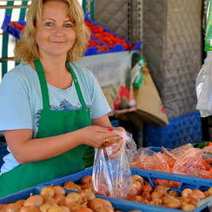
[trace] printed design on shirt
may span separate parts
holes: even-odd
[[[60,105],[58,106],[51,106],[51,110],[62,111],[70,111],[75,110],[80,108],[80,107],[79,103],[76,107],[76,105],[72,105],[70,102],[65,99],[60,103]]]
[[[39,123],[40,118],[41,114],[42,109],[41,111],[41,109],[39,110],[35,113],[34,117],[33,121],[34,119],[34,124],[33,129],[35,129],[34,135],[37,134]]]
[[[71,111],[79,109],[81,106],[79,105],[75,106],[77,105],[73,105],[65,99],[64,100],[60,102],[59,106],[51,105],[50,108],[51,110],[56,111]],[[34,116],[34,124],[35,134],[37,133],[39,126],[39,122],[41,115],[42,110],[41,109],[37,111]]]

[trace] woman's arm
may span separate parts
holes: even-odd
[[[94,120],[93,123],[94,125],[77,130],[73,132],[66,133],[61,135],[43,138],[32,138],[32,130],[30,129],[11,130],[4,133],[9,148],[16,159],[20,163],[25,163],[29,162],[42,160],[50,158],[61,154],[67,151],[76,147],[81,144],[85,144],[96,148],[100,147],[105,142],[105,138],[112,140],[119,140],[120,136],[113,131],[109,131],[107,127],[111,127],[110,121],[106,115],[102,117]]]
[[[65,152],[70,149],[74,148],[80,144],[79,136],[76,130],[74,133],[67,133],[62,135],[49,137],[45,138],[33,139],[32,136],[32,130],[30,129],[21,129],[19,130],[14,130],[6,131],[4,134],[8,146],[11,151],[16,159],[19,163],[23,163],[47,159],[51,157],[53,157]]]

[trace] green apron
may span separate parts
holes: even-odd
[[[94,150],[93,148],[85,145],[81,145],[65,153],[55,157],[45,160],[23,164],[21,164],[10,171],[1,175],[0,176],[0,198],[28,187],[34,186],[40,183],[46,182],[55,178],[64,176],[81,170],[86,167],[91,166],[93,162]],[[34,62],[36,70],[38,74],[39,79],[42,93],[43,108],[39,122],[38,132],[36,138],[42,138],[50,136],[54,136],[69,132],[91,125],[91,121],[90,112],[86,105],[82,95],[80,87],[76,76],[70,65],[66,62],[66,66],[69,71],[71,75],[76,88],[77,93],[82,107],[80,109],[72,111],[54,111],[50,109],[48,89],[42,64],[41,64],[40,60],[35,60]]]

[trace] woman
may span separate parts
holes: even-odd
[[[12,71],[6,74],[0,86],[0,99],[1,105],[0,118],[0,130],[4,133],[10,153],[4,157],[4,163],[1,168],[0,183],[0,197],[2,197],[25,188],[62,176],[81,170],[88,166],[92,165],[93,159],[93,148],[98,148],[108,142],[117,143],[113,148],[113,152],[117,153],[122,143],[122,139],[117,132],[121,129],[112,129],[107,114],[111,110],[94,76],[87,70],[82,70],[75,62],[83,53],[89,38],[87,29],[84,23],[82,12],[77,0],[33,0],[28,12],[27,19],[27,23],[22,38],[16,47],[16,58],[22,62]]]

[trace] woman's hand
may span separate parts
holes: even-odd
[[[110,159],[114,159],[119,156],[122,152],[123,151],[124,151],[126,136],[126,132],[124,128],[120,127],[115,127],[117,128],[113,128],[113,131],[120,136],[120,139],[115,142],[112,143],[105,148],[105,152],[106,150],[108,154],[108,156]]]
[[[123,130],[123,128],[102,127],[101,126],[91,125],[93,126],[86,127],[84,128],[79,130],[81,143],[84,144],[91,146],[95,148],[98,148],[113,145],[111,144],[117,143],[117,144],[121,142],[123,138],[122,137],[121,133]],[[119,147],[114,148],[115,153],[116,152],[116,148],[118,152],[118,149]]]

